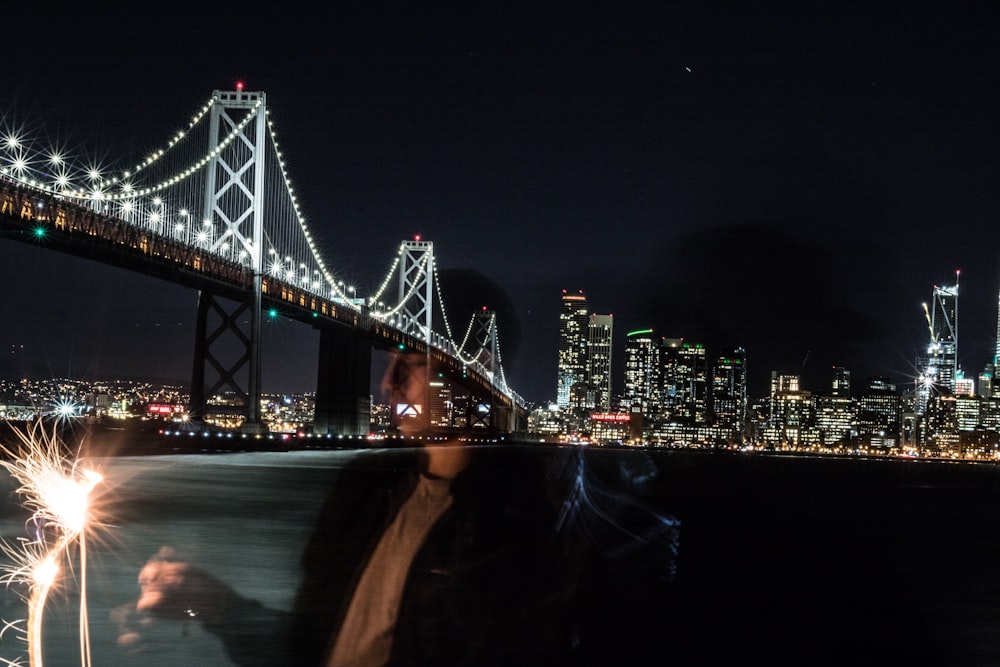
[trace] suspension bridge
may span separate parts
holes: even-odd
[[[377,291],[364,297],[338,277],[329,259],[324,257],[301,211],[267,109],[265,92],[229,91],[216,90],[186,128],[170,138],[164,146],[122,170],[103,169],[75,160],[59,149],[45,146],[9,126],[0,139],[0,230],[9,238],[160,278],[199,291],[189,407],[192,422],[203,423],[219,413],[238,413],[247,432],[261,431],[261,326],[264,318],[277,313],[319,330],[318,372],[314,432],[361,437],[368,433],[371,410],[371,368],[373,349],[423,354],[438,376],[466,398],[464,410],[453,410],[446,424],[431,408],[435,399],[428,383],[421,403],[393,405],[394,419],[418,419],[425,427],[480,427],[508,433],[524,429],[526,404],[505,381],[495,311],[472,312],[460,338],[451,327],[437,274],[432,241],[404,240]]]

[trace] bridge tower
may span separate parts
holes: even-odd
[[[474,314],[472,326],[472,341],[475,346],[477,360],[484,368],[494,383],[499,365],[496,329],[496,312],[483,309]],[[504,428],[509,417],[503,413],[496,398],[496,390],[495,385],[488,400],[470,401],[468,408],[467,423],[471,426],[484,426],[488,428]]]
[[[260,333],[262,312],[264,183],[267,129],[265,96],[264,92],[218,91],[213,93],[210,121],[209,153],[212,157],[206,167],[206,185],[202,222],[223,230],[216,237],[212,251],[217,250],[223,243],[238,244],[245,252],[254,279],[250,294],[224,295],[207,289],[199,292],[190,412],[193,419],[202,420],[208,411],[207,399],[220,391],[230,390],[241,399],[245,430],[256,433],[263,430],[260,412],[261,377]],[[210,367],[215,373],[209,385],[206,372]],[[235,140],[223,143],[223,139],[236,131]],[[232,354],[233,342],[239,353]]]
[[[429,343],[432,335],[433,293],[432,287],[434,267],[433,243],[419,240],[402,242],[399,276],[399,289],[398,300],[402,322],[401,327],[405,332]]]
[[[434,266],[433,243],[417,239],[401,243],[400,252],[397,309],[398,319],[398,328],[408,335],[425,343],[423,360],[410,359],[406,364],[396,364],[394,373],[400,373],[400,368],[405,369],[408,378],[399,378],[393,386],[407,386],[406,396],[399,395],[398,391],[389,399],[393,408],[392,421],[397,427],[401,419],[415,419],[423,429],[430,426],[430,376],[426,371],[431,368],[431,344],[433,336],[433,286]],[[410,375],[410,370],[423,367],[424,372]],[[419,383],[419,390],[415,387]]]

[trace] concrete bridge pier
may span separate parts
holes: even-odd
[[[363,333],[341,326],[320,328],[319,357],[314,422],[314,434],[325,435],[364,436],[370,432],[371,407],[371,374],[372,346]]]

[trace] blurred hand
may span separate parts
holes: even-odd
[[[188,621],[193,620],[214,623],[221,621],[222,614],[230,595],[230,588],[203,570],[185,562],[173,560],[174,552],[170,547],[164,547],[143,566],[137,578],[142,590],[135,606],[138,612],[147,612],[163,618]]]

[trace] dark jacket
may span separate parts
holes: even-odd
[[[637,501],[636,484],[646,473],[618,467],[617,457],[585,457],[581,450],[553,450],[511,446],[474,447],[470,464],[451,482],[452,504],[430,530],[407,575],[393,639],[390,665],[427,667],[496,666],[596,667],[609,664],[660,665],[669,654],[669,592],[677,560],[679,522]],[[254,667],[323,665],[361,573],[382,534],[415,487],[421,467],[421,449],[362,452],[344,469],[337,472],[303,556],[303,578],[291,613],[272,610],[234,595],[224,623],[206,628],[221,638],[235,663]]]
[[[474,449],[471,462],[451,483],[452,504],[431,530],[414,559],[406,581],[393,640],[391,665],[500,665],[558,662],[571,650],[571,622],[567,615],[567,583],[561,579],[554,525],[555,512],[539,460],[517,449],[488,448]],[[295,602],[295,623],[291,640],[298,665],[320,665],[341,623],[358,578],[381,535],[416,486],[420,465],[420,450],[403,450],[360,455],[351,467],[341,472],[320,513],[319,522],[303,557],[304,577]]]

